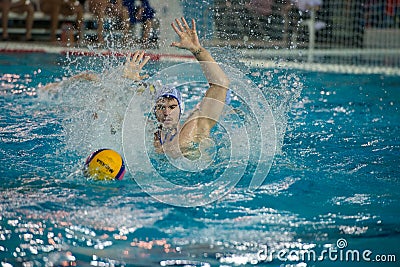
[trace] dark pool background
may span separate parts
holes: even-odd
[[[304,249],[319,251],[337,247],[337,240],[344,239],[348,244],[343,250],[372,251],[372,260],[377,255],[395,255],[397,262],[375,262],[335,260],[306,261],[307,266],[347,266],[360,265],[397,266],[400,257],[399,186],[400,78],[395,76],[334,74],[283,70],[252,69],[248,75],[256,84],[263,84],[272,72],[278,78],[294,72],[305,83],[300,96],[295,102],[284,104],[289,108],[287,126],[282,147],[263,185],[254,192],[241,183],[222,199],[206,206],[191,208],[180,208],[157,202],[133,182],[131,173],[122,182],[102,183],[87,180],[76,171],[82,160],[66,149],[63,122],[65,114],[63,107],[38,98],[37,87],[42,83],[47,83],[65,76],[65,57],[40,53],[19,55],[1,54],[0,123],[0,195],[0,258],[4,266],[143,266],[178,265],[201,266],[266,265],[297,264],[304,267],[304,262],[293,257],[285,263],[276,257],[271,261],[263,260],[256,256],[266,246],[271,250],[289,249],[293,251]],[[267,86],[279,88],[279,79],[271,79]],[[152,62],[150,68],[155,71],[162,67]]]

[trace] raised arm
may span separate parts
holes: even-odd
[[[136,51],[136,52],[129,54],[125,63],[123,71],[122,77],[130,79],[134,81],[140,81],[149,77],[147,74],[143,75],[140,74],[143,68],[147,63],[151,57],[145,56],[145,51]],[[82,72],[68,78],[67,81],[82,80],[97,82],[101,82],[101,78],[98,74],[90,72]],[[50,83],[38,88],[42,91],[56,91],[57,87],[62,82],[53,82],[55,83]]]
[[[191,29],[184,18],[180,18],[182,20],[176,19],[172,26],[174,30],[180,38],[180,42],[173,42],[171,45],[178,48],[189,50],[196,58],[199,62],[209,84],[209,87],[204,98],[202,100],[199,107],[199,111],[191,119],[196,121],[198,125],[197,129],[197,133],[201,135],[205,134],[208,136],[209,132],[218,120],[222,112],[225,102],[227,91],[229,84],[229,79],[208,51],[200,44],[196,30],[196,23],[192,18],[192,27]]]
[[[123,76],[124,78],[128,78],[135,81],[139,81],[144,79],[148,77],[148,75],[147,74],[143,75],[139,75],[145,65],[149,61],[150,57],[146,56],[144,51],[136,51],[135,53],[128,55],[123,71]]]

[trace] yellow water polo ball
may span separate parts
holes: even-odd
[[[87,158],[85,163],[84,172],[85,176],[90,177],[96,180],[121,180],[125,173],[125,165],[123,159],[119,153],[111,149],[101,149],[94,152]]]

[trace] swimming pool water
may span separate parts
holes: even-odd
[[[0,94],[1,109],[0,118],[0,177],[1,181],[0,218],[0,257],[3,265],[26,266],[223,266],[247,265],[278,266],[285,264],[304,266],[342,266],[363,265],[397,266],[400,257],[399,186],[400,78],[394,76],[311,73],[289,70],[252,69],[248,76],[256,83],[279,91],[283,77],[295,73],[304,84],[300,97],[284,104],[281,109],[289,108],[287,126],[281,151],[276,157],[267,178],[259,189],[250,192],[242,182],[222,199],[204,206],[189,208],[176,207],[159,202],[142,191],[129,174],[122,182],[104,183],[89,181],[80,174],[78,165],[83,162],[82,155],[71,151],[66,136],[65,125],[74,126],[83,124],[67,124],[65,120],[72,103],[49,98],[45,101],[38,96],[37,86],[62,77],[65,72],[63,56],[44,54],[2,54],[0,72],[1,81]],[[370,260],[384,255],[387,262],[340,259],[339,251],[345,253],[350,250],[371,251]],[[298,258],[300,251],[319,251],[336,249],[338,257],[304,261]],[[266,247],[269,252],[276,251],[272,261],[262,257]],[[150,73],[162,68],[162,64],[152,63]],[[287,251],[286,255],[279,259],[277,251]]]

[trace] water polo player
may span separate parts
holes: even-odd
[[[175,18],[175,23],[170,24],[179,38],[179,42],[173,42],[171,46],[190,51],[195,57],[200,64],[204,74],[209,84],[206,94],[183,124],[180,124],[180,120],[183,110],[183,102],[180,93],[176,88],[165,86],[156,90],[156,101],[154,110],[159,126],[154,136],[154,145],[157,152],[164,153],[171,155],[184,153],[201,143],[204,139],[208,138],[211,130],[219,119],[224,107],[228,89],[229,81],[226,75],[208,51],[200,44],[196,30],[196,24],[193,19],[191,29],[185,19],[181,17],[181,20]],[[128,57],[123,70],[123,77],[140,82],[135,90],[139,92],[147,89],[154,90],[154,86],[140,81],[147,77],[147,75],[139,75],[143,68],[148,61],[149,57],[144,56],[144,51],[138,51]],[[101,82],[101,76],[93,73],[81,73],[67,80],[74,80],[78,79],[87,80],[93,82]],[[41,91],[50,91],[57,90],[59,83],[55,83],[42,87]],[[111,131],[114,135],[120,127],[111,124]],[[98,119],[97,112],[94,112],[93,118]],[[122,118],[116,123],[116,125],[122,124]]]
[[[154,110],[159,126],[157,131],[154,135],[154,145],[157,152],[162,152],[167,153],[172,156],[176,155],[185,154],[190,151],[205,139],[208,138],[211,130],[218,120],[224,108],[229,82],[227,76],[207,50],[201,46],[197,35],[195,22],[192,18],[192,27],[191,29],[185,19],[181,17],[181,20],[175,18],[175,23],[171,24],[174,30],[177,34],[180,40],[179,42],[173,42],[171,46],[188,50],[193,54],[201,66],[209,85],[205,95],[196,108],[186,120],[184,124],[180,125],[180,120],[183,110],[183,104],[180,92],[176,88],[165,86],[157,93],[156,103]]]

